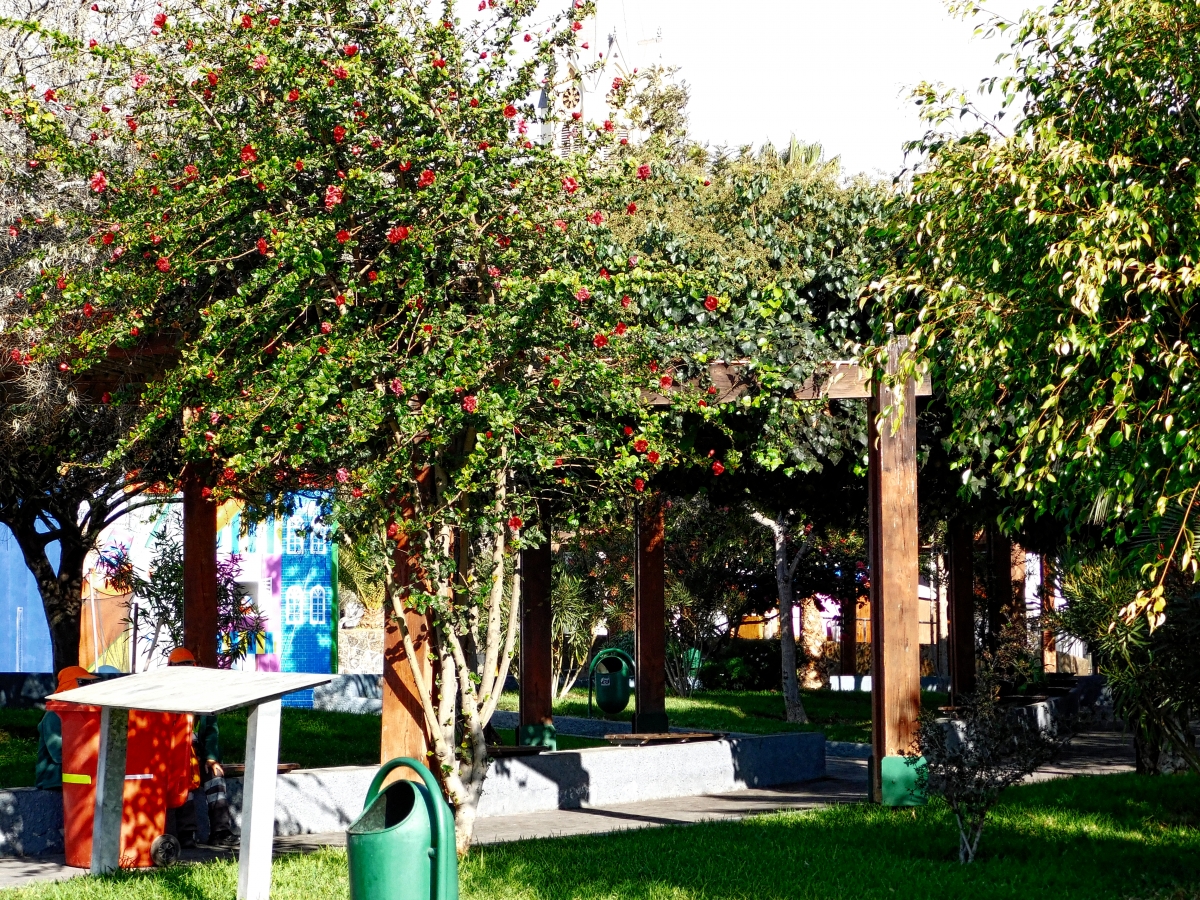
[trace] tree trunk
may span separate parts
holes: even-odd
[[[47,620],[51,639],[54,671],[78,664],[81,629],[82,580],[87,551],[78,535],[69,532],[70,523],[60,527],[58,538],[60,549],[60,560],[57,572],[48,557],[46,536],[38,531],[32,522],[20,523],[8,522],[10,528],[21,550],[27,566],[35,578]]]
[[[788,531],[786,523],[754,510],[751,516],[761,524],[771,530],[773,538],[780,622],[782,682],[787,722],[807,724],[808,718],[800,696],[797,672],[796,642],[793,624],[793,578],[794,568],[788,565]]]

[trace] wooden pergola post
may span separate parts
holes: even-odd
[[[520,688],[518,744],[556,748],[553,720],[553,703],[555,679],[552,662],[552,624],[551,591],[552,549],[548,539],[543,546],[526,548],[520,551],[521,592],[520,603]]]
[[[427,758],[431,743],[425,716],[413,671],[403,644],[403,634],[392,610],[385,610],[385,635],[382,709],[381,762],[385,763],[397,757],[408,757],[423,761]],[[433,676],[429,653],[431,626],[427,615],[405,608],[405,623],[413,641],[419,669],[426,684],[433,687]],[[407,534],[400,534],[394,555],[394,579],[403,597],[407,598],[409,584],[412,578],[414,561],[409,555]],[[403,769],[397,775],[414,781],[420,779],[413,770]],[[406,502],[400,507],[403,518],[412,518],[413,506]]]
[[[869,537],[872,647],[873,762],[871,776],[872,797],[878,802],[885,802],[884,773],[904,773],[896,759],[910,753],[920,709],[920,635],[919,630],[916,423],[916,385],[910,379],[898,399],[890,389],[875,385],[869,404]],[[895,372],[900,345],[891,345],[887,369],[889,374]],[[882,421],[878,421],[880,414],[890,407],[890,414]]]
[[[198,666],[216,668],[218,651],[217,531],[217,506],[210,493],[206,496],[205,472],[202,467],[190,463],[185,469],[183,477],[183,558],[184,644],[194,655]]]
[[[661,497],[656,494],[639,503],[636,516],[635,611],[635,710],[632,727],[634,733],[665,733],[670,729],[665,704],[666,675],[665,654],[665,520]]]
[[[975,549],[973,529],[964,517],[955,517],[948,526],[949,571],[949,613],[951,689],[953,702],[973,691],[975,680],[975,627],[973,554]]]

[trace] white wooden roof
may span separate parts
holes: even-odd
[[[250,672],[183,666],[161,668],[147,672],[98,682],[71,690],[53,694],[48,699],[107,707],[210,715],[279,698],[286,694],[330,682],[334,676],[317,674]]]

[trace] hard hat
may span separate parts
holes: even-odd
[[[171,651],[168,657],[168,666],[189,665],[195,665],[195,658],[191,651],[183,647],[178,647]]]
[[[99,675],[124,674],[119,669],[111,665],[103,665],[96,669],[96,674]]]
[[[58,683],[56,692],[60,692],[72,690],[79,687],[78,680],[81,679],[93,680],[95,677],[84,668],[80,666],[67,666],[58,673]]]

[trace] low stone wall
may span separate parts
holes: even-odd
[[[0,707],[13,708],[44,708],[45,697],[55,691],[57,684],[56,675],[43,673],[0,673]]]
[[[717,793],[810,780],[825,775],[825,741],[819,732],[738,738],[689,744],[636,747],[605,747],[494,761],[484,785],[479,812],[480,818],[556,809],[605,806],[649,800]],[[377,770],[372,766],[302,770],[278,776],[275,813],[276,836],[343,831],[361,812],[367,789]],[[62,851],[62,794],[31,789],[0,790],[0,855],[37,855]],[[243,786],[241,779],[229,779],[228,791],[236,822],[240,822]],[[206,837],[207,816],[201,807],[197,816],[202,838]]]

